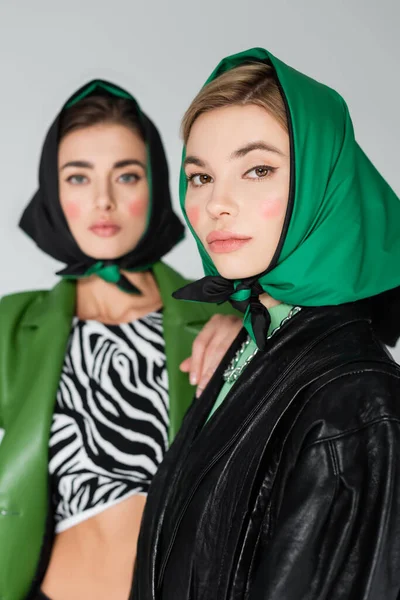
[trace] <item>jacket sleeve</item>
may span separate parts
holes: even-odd
[[[400,591],[400,424],[396,420],[382,419],[359,430],[316,443],[303,450],[286,484],[272,525],[265,524],[265,537],[255,561],[255,571],[250,588],[249,600],[351,600],[398,600]]]

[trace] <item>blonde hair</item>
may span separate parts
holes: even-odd
[[[243,106],[251,104],[259,106],[268,111],[287,132],[288,130],[288,120],[284,101],[277,82],[275,74],[271,66],[261,62],[247,64],[234,68],[224,73],[203,87],[191,103],[183,118],[181,131],[185,145],[188,140],[192,126],[198,117],[203,114],[218,108],[235,105]]]

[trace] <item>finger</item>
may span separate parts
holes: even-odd
[[[242,323],[240,319],[233,317],[229,319],[225,317],[221,322],[213,337],[205,350],[205,354],[203,360],[203,364],[202,371],[199,375],[199,385],[203,383],[203,377],[206,384],[212,375],[242,327]]]
[[[198,387],[201,393],[207,385],[225,354],[231,342],[231,337],[226,338],[216,343],[210,343],[207,349],[203,362],[203,369],[201,373],[200,372]]]
[[[204,390],[204,388],[201,388],[199,385],[196,389],[195,395],[197,399],[198,398],[199,398],[202,393]]]
[[[183,372],[188,373],[190,372],[191,364],[191,357],[189,357],[183,361],[182,362],[179,366],[179,369]]]
[[[190,381],[192,385],[196,385],[199,381],[201,373],[203,369],[203,362],[206,350],[216,331],[216,326],[215,319],[213,316],[203,328],[194,341],[192,347],[190,375]]]
[[[225,354],[242,327],[242,323],[240,319],[236,317],[222,317],[217,332],[205,350],[203,361],[202,371],[199,375],[199,381],[196,394],[198,397],[206,387]],[[225,334],[221,339],[224,332]]]
[[[211,379],[215,371],[216,370],[209,369],[203,376],[199,384],[196,389],[196,397],[198,398],[202,393]]]

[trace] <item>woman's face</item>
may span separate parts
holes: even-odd
[[[266,110],[256,105],[221,107],[202,115],[194,122],[188,139],[186,158],[184,167],[188,183],[185,206],[189,221],[211,258],[219,273],[229,279],[240,279],[261,273],[268,267],[273,257],[281,235],[288,202],[290,174],[290,147],[288,134]]]
[[[86,255],[98,259],[113,259],[124,255],[135,247],[146,229],[149,200],[149,190],[146,172],[146,146],[138,134],[124,125],[112,124],[101,124],[77,130],[66,135],[60,142],[58,156],[59,192],[61,205],[71,232],[80,248]]]

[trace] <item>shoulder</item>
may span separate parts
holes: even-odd
[[[58,319],[70,321],[74,311],[76,292],[76,287],[75,282],[64,280],[60,280],[53,288],[46,290],[34,290],[8,295],[1,298],[0,303],[0,324],[1,334],[8,329],[12,331],[20,326],[35,326],[39,324],[47,322],[50,316],[56,315]]]
[[[286,432],[281,464],[286,465],[286,474],[290,473],[294,464],[301,485],[307,486],[312,480],[318,493],[325,494],[325,484],[334,492],[359,489],[365,490],[372,488],[383,490],[389,481],[400,481],[400,396],[400,375],[398,368],[371,365],[331,374],[330,378],[307,392],[301,402],[301,407],[291,421],[290,430]],[[400,498],[400,484],[395,492]]]
[[[380,362],[373,361],[350,365],[336,369],[312,384],[305,393],[304,401],[297,422],[303,433],[307,431],[307,444],[329,440],[333,440],[363,432],[373,432],[378,424],[391,423],[397,427],[400,423],[400,367],[393,362],[388,360]]]
[[[2,325],[6,326],[7,323],[17,323],[33,305],[42,300],[50,292],[47,290],[31,290],[7,295],[0,298],[0,320]]]
[[[173,292],[177,287],[185,285],[189,280],[187,279],[176,270],[166,263],[161,261],[159,261],[153,265],[152,269],[157,282],[160,288],[165,288],[172,289]]]

